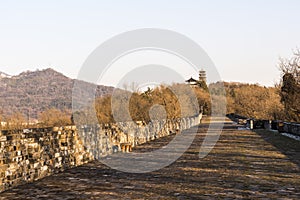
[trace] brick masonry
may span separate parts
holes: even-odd
[[[150,123],[146,126],[141,122],[134,124],[129,122],[112,124],[107,124],[102,126],[98,125],[73,126],[46,128],[3,131],[0,132],[0,192],[21,184],[31,182],[61,171],[84,164],[95,159],[99,159],[112,153],[121,151],[121,145],[125,143],[134,146],[144,143],[151,140],[173,134],[199,124],[203,115],[187,118],[183,118],[179,120],[158,121]]]

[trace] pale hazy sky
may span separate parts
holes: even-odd
[[[201,45],[214,62],[223,80],[228,81],[238,81],[256,83],[270,86],[279,79],[279,72],[276,66],[280,57],[290,57],[293,49],[300,47],[300,11],[300,1],[296,0],[212,0],[208,1],[192,0],[172,0],[168,1],[158,0],[127,0],[87,1],[63,0],[35,1],[31,0],[21,1],[9,0],[11,1],[0,1],[0,70],[9,74],[14,75],[26,70],[41,69],[51,67],[75,79],[81,66],[89,54],[100,44],[113,36],[126,31],[141,28],[159,28],[172,30],[184,34]],[[198,74],[191,74],[196,78]]]

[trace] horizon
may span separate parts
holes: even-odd
[[[8,76],[9,76],[9,78],[21,75],[23,73],[28,73],[40,71],[44,71],[50,69],[55,71],[70,79],[76,80],[80,80],[80,79],[78,79],[70,77],[62,72],[59,71],[50,67],[46,68],[38,68],[34,70],[28,70],[22,71],[18,73],[13,75],[11,74],[9,74],[3,71],[0,71],[0,74],[3,73]],[[238,81],[233,80],[233,81],[220,80],[220,81],[213,82],[209,82],[208,85],[220,82],[226,83],[237,84],[245,84],[256,85],[264,87],[275,87],[274,85],[269,86],[263,85],[259,83],[253,83]],[[170,83],[166,83],[169,84],[178,84],[176,83],[183,84],[187,84],[184,82],[174,82]],[[100,85],[111,87],[115,87],[116,86],[109,85],[97,84]],[[88,82],[91,83],[91,82],[85,80],[81,80],[82,81]],[[192,77],[187,77],[187,79],[191,78]],[[198,80],[197,78],[194,79]],[[193,75],[192,78],[194,78]],[[133,83],[135,83],[134,81]],[[164,84],[163,82],[162,84]],[[147,88],[146,86],[145,88]]]

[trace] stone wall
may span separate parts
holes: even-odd
[[[180,120],[157,121],[146,125],[141,122],[135,124],[129,123],[106,124],[102,126],[98,125],[72,126],[37,129],[27,129],[16,131],[0,131],[0,192],[20,184],[31,182],[60,171],[77,166],[102,157],[116,152],[121,151],[121,145],[125,143],[133,146],[141,144],[151,140],[173,134],[182,130],[187,129],[200,123],[202,115],[193,117],[180,119]]]
[[[233,121],[237,122],[239,124],[243,124],[247,126],[248,128],[253,129],[269,129],[278,130],[278,132],[282,132],[289,133],[300,136],[300,124],[298,123],[286,122],[278,120],[264,120],[251,118],[247,119],[246,117],[245,117],[233,113],[225,115]]]
[[[78,127],[78,132],[80,136],[83,140],[84,145],[93,156],[97,159],[101,159],[101,157],[111,154],[111,153],[121,151],[122,144],[129,144],[133,147],[140,144],[159,138],[172,134],[174,134],[178,132],[199,124],[202,117],[201,113],[200,115],[194,117],[171,120],[161,121],[155,121],[150,123],[146,125],[141,122],[133,123],[135,122],[123,122],[111,124],[107,124],[102,126],[98,125],[86,125]]]
[[[283,133],[283,132],[292,134],[300,136],[300,123],[286,122],[278,120],[267,120],[251,119],[247,119],[247,123],[246,126],[251,129],[269,129],[276,130],[281,133]]]
[[[0,191],[2,191],[16,185],[33,181],[74,166],[80,165],[92,160],[92,156],[85,151],[84,147],[78,137],[75,126],[67,126],[69,127],[56,128],[34,129],[27,129],[20,131],[1,131],[0,136]]]
[[[289,133],[290,133],[300,136],[300,125],[299,123],[295,123],[285,122],[283,124],[283,128],[284,132]]]

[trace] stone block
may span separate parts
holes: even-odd
[[[0,138],[0,142],[4,142],[7,141],[7,137],[5,136],[1,136]]]
[[[52,131],[57,132],[59,131],[59,127],[54,127],[53,126]]]
[[[161,122],[153,122],[150,128],[145,128],[144,124],[140,122],[140,125],[138,129],[130,123],[125,123],[107,124],[104,126],[87,126],[79,127],[78,131],[76,126],[58,127],[43,129],[33,129],[22,131],[13,134],[8,131],[5,132],[1,131],[0,138],[0,179],[13,185],[5,187],[8,188],[19,184],[21,179],[25,181],[30,181],[39,179],[49,174],[75,166],[83,164],[94,159],[94,155],[100,158],[114,152],[119,151],[119,147],[122,147],[124,152],[130,152],[135,143],[144,143],[147,141],[164,136],[175,130],[177,125],[181,129],[179,120]],[[186,128],[196,125],[197,120],[191,120],[187,119],[185,123]],[[132,136],[125,134],[120,127],[127,127],[132,134]],[[121,146],[120,143],[128,143],[126,145]],[[90,150],[93,150],[94,154],[92,155]],[[88,146],[86,142],[90,142]],[[83,142],[82,138],[86,139]],[[1,186],[0,191],[2,191]]]

